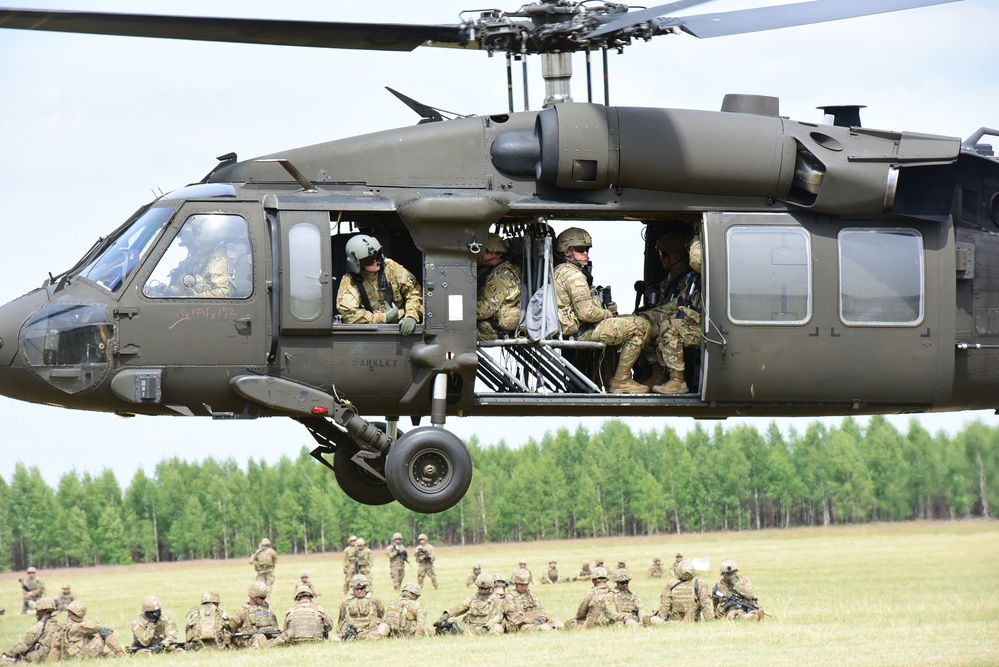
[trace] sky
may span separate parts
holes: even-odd
[[[0,302],[10,301],[72,265],[98,237],[108,233],[157,194],[200,180],[223,154],[234,151],[243,158],[414,123],[417,117],[383,89],[387,85],[430,105],[465,114],[506,112],[505,59],[452,49],[421,48],[412,53],[385,53],[190,42],[0,30],[0,226],[6,242],[0,266]],[[999,39],[999,4],[992,0],[967,0],[942,6],[749,35],[700,40],[685,34],[658,38],[610,56],[612,105],[718,109],[726,92],[779,96],[781,114],[803,121],[820,122],[820,104],[866,104],[862,117],[865,126],[967,137],[981,126],[999,127]],[[244,422],[218,422],[200,418],[138,417],[130,419],[28,404],[0,397],[0,475],[9,480],[17,461],[36,467],[52,485],[67,471],[97,473],[109,466],[124,486],[140,466],[148,472],[164,457],[198,460],[208,457],[275,461],[314,443],[300,424],[276,418]],[[481,4],[452,1],[285,2],[229,1],[17,0],[16,7],[288,19],[429,24],[456,24],[460,10]],[[462,438],[517,446],[560,427],[598,429],[604,418],[450,418],[446,426]],[[639,265],[627,252],[637,241],[638,228],[593,229],[596,281],[628,287],[638,277]],[[926,429],[954,434],[974,419],[996,424],[992,411],[919,416]],[[693,419],[625,418],[640,432],[671,426],[682,433],[694,427]],[[783,2],[715,0],[685,13],[734,10]],[[543,98],[538,58],[531,58],[530,100],[536,109]],[[782,428],[804,430],[812,419],[775,420]],[[730,419],[723,424],[749,423],[764,431],[771,419]],[[579,74],[573,81],[573,97],[585,101],[585,82]],[[909,417],[890,418],[905,431]],[[520,111],[522,94],[518,79],[514,94]]]

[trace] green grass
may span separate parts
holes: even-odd
[[[363,664],[432,664],[443,667],[483,664],[530,665],[764,665],[999,665],[999,522],[965,521],[892,524],[750,532],[501,544],[436,548],[440,591],[428,586],[423,596],[430,620],[472,592],[463,585],[473,563],[482,563],[486,572],[510,574],[522,557],[538,579],[549,558],[557,557],[562,574],[573,574],[583,560],[602,558],[613,568],[619,558],[626,560],[635,578],[632,585],[650,611],[656,607],[664,581],[647,579],[646,570],[656,555],[668,564],[678,549],[689,556],[710,556],[712,571],[698,575],[708,586],[716,582],[719,562],[731,558],[751,580],[770,618],[761,623],[727,622],[632,629],[608,629],[495,637],[443,637],[418,640],[314,645],[274,650],[283,662],[304,664],[348,659]],[[66,582],[89,606],[88,616],[113,627],[124,645],[131,642],[129,627],[146,595],[154,594],[161,598],[165,613],[180,624],[208,587],[220,590],[224,609],[234,609],[246,599],[245,590],[254,575],[244,559],[41,571],[40,576],[54,594]],[[272,605],[280,618],[291,604],[294,580],[307,570],[323,595],[318,599],[335,618],[343,588],[339,555],[280,556]],[[0,574],[0,604],[8,613],[0,619],[0,649],[13,646],[33,620],[16,614],[20,607],[19,573]],[[583,582],[532,587],[553,618],[571,618],[588,585]],[[164,664],[274,665],[276,654],[245,652],[156,656]],[[394,599],[385,555],[376,555],[375,591],[387,604]]]

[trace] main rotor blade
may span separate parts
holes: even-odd
[[[63,10],[27,10],[0,8],[0,28],[91,34],[255,44],[394,51],[411,51],[429,41],[460,44],[466,39],[460,25],[423,25],[333,22],[150,15],[86,12]]]
[[[635,25],[660,17],[665,16],[670,13],[708,2],[713,0],[678,0],[671,3],[636,11],[631,11],[620,17],[609,22],[584,36],[588,38],[597,37],[617,30]]]
[[[662,19],[662,27],[675,26],[699,38],[707,38],[762,31],[832,21],[956,2],[962,0],[814,0],[808,2],[698,15]],[[587,37],[594,37],[664,16],[664,6],[630,13],[588,34]]]
[[[676,20],[682,30],[699,38],[706,38],[748,33],[824,22],[950,3],[962,0],[815,0],[808,2],[718,13],[682,17]]]

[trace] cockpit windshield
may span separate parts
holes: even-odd
[[[152,246],[155,240],[177,210],[173,207],[157,207],[149,209],[126,228],[93,260],[77,272],[77,276],[90,280],[113,292],[117,291],[125,282]]]

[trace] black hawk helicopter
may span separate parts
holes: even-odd
[[[414,511],[439,512],[459,501],[471,478],[471,463],[461,441],[443,428],[449,415],[819,415],[911,412],[995,407],[990,257],[999,216],[997,163],[979,143],[986,128],[967,140],[862,127],[857,108],[832,109],[822,123],[795,122],[780,116],[777,99],[731,94],[720,111],[625,107],[571,101],[571,53],[605,55],[646,39],[683,32],[709,38],[939,3],[926,1],[858,2],[820,0],[796,5],[669,18],[699,2],[678,2],[641,11],[610,3],[536,2],[512,11],[472,11],[450,25],[309,23],[0,9],[0,28],[407,52],[422,45],[482,51],[507,57],[510,82],[528,57],[541,56],[547,86],[542,110],[516,112],[513,96],[500,114],[443,120],[441,111],[410,101],[426,122],[419,125],[241,160],[229,154],[200,181],[155,199],[63,272],[0,310],[0,392],[27,401],[122,414],[199,415],[221,418],[293,417],[310,429],[348,496],[374,505],[396,500]],[[500,231],[540,277],[552,260],[547,223],[557,219],[592,227],[637,219],[647,230],[640,248],[646,286],[665,277],[654,247],[663,232],[700,228],[703,247],[704,338],[687,367],[691,392],[680,396],[608,394],[599,361],[614,352],[562,337],[476,342],[476,259],[489,231]],[[335,305],[336,288],[346,273],[345,241],[360,232],[379,238],[388,256],[409,267],[422,286],[425,315],[410,336],[393,325],[344,323]],[[215,225],[231,284],[228,293],[176,294],[161,289],[192,250],[191,228],[207,223]],[[401,435],[395,425],[402,415],[432,422]],[[651,294],[639,289],[636,308],[648,307]]]

